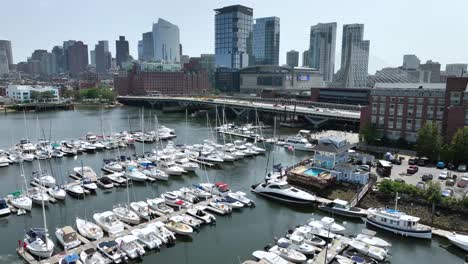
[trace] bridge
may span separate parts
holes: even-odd
[[[182,109],[192,106],[217,106],[231,109],[238,117],[247,111],[254,110],[270,113],[294,116],[302,116],[312,124],[317,125],[329,120],[336,121],[343,121],[359,123],[360,119],[360,106],[323,103],[305,101],[282,99],[247,98],[239,97],[200,97],[178,96],[118,96],[117,99],[120,103],[136,105],[147,104],[151,106],[165,104],[174,105]]]

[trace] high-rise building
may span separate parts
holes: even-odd
[[[149,61],[154,60],[154,47],[153,32],[151,31],[142,34],[142,40],[139,41],[138,46],[139,56],[139,60],[144,61]]]
[[[349,87],[358,88],[367,86],[368,65],[369,59],[369,51],[370,41],[366,40],[363,40],[364,28],[364,24],[349,24],[343,26],[342,46],[341,57],[341,66],[335,77],[336,77],[333,83],[333,86],[340,87]]]
[[[129,43],[126,39],[125,41],[125,36],[119,36],[119,40],[116,40],[116,62],[118,67],[122,67],[122,63],[127,62],[129,59]]]
[[[253,26],[253,54],[252,54],[255,65],[279,65],[279,56],[280,34],[280,18],[276,17],[266,17],[264,18],[259,18],[255,20],[255,24]]]
[[[73,41],[73,44],[69,43],[64,46],[67,64],[67,68],[71,76],[76,76],[80,73],[85,71],[88,64],[88,46],[81,41]]]
[[[13,60],[12,50],[11,41],[7,40],[0,40],[0,49],[3,49],[5,54],[6,54],[6,59],[2,62],[8,64],[8,69],[12,71],[13,63],[14,65]]]
[[[65,72],[66,67],[65,64],[65,56],[63,47],[58,46],[54,46],[52,50],[52,52],[54,55],[56,62],[57,73],[61,73]]]
[[[200,64],[201,68],[207,71],[210,83],[211,83],[213,87],[215,83],[214,84],[215,77],[214,79],[215,71],[215,55],[213,54],[201,54],[200,57]]]
[[[299,52],[294,50],[293,50],[286,52],[286,64],[291,67],[298,67],[299,63]]]
[[[332,82],[335,69],[335,60],[336,38],[337,22],[332,23],[318,23],[317,25],[311,26],[310,33],[309,58],[309,66],[318,70],[323,74],[324,80],[326,82]]]
[[[57,74],[57,67],[55,55],[56,54],[47,52],[43,54],[40,60],[40,74],[45,76],[49,76]]]
[[[90,63],[92,66],[96,66],[96,55],[95,50],[91,50],[90,53]]]
[[[106,73],[111,67],[111,63],[112,57],[109,51],[108,45],[108,41],[103,40],[105,41],[98,41],[98,43],[95,47],[96,72],[99,73]]]
[[[412,54],[407,54],[403,56],[403,64],[402,68],[405,70],[414,70],[418,69],[420,64],[420,60],[416,55]]]
[[[468,64],[460,63],[455,63],[453,64],[446,64],[445,73],[448,76],[452,76],[461,77],[467,72]]]
[[[32,59],[30,60],[36,60],[40,61],[43,55],[47,53],[47,50],[44,50],[40,49],[38,50],[34,50],[30,58]]]
[[[163,61],[173,63],[180,62],[180,35],[178,26],[171,23],[163,19],[159,18],[157,23],[153,24],[153,31],[152,29],[153,37],[153,48],[154,52],[153,57],[156,61]]]
[[[440,63],[436,62],[431,61],[433,60],[429,60],[424,64],[420,64],[419,67],[420,70],[423,71],[424,76],[423,77],[423,82],[428,83],[439,83],[441,82],[441,78],[440,71],[441,67]]]
[[[190,56],[186,55],[182,55],[181,58],[180,63],[182,66],[186,63],[189,63],[190,60]]]
[[[251,8],[240,5],[234,5],[216,9],[215,10],[215,62],[217,68],[239,69],[248,66],[252,50],[253,20],[253,9]]]
[[[9,73],[9,62],[7,50],[4,46],[0,46],[0,76],[4,75]]]
[[[305,50],[302,54],[302,66],[305,67],[310,67],[309,52],[309,50]]]

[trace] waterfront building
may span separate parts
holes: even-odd
[[[331,82],[333,79],[335,63],[336,35],[337,22],[331,23],[318,23],[317,25],[311,26],[310,32],[309,57],[308,62],[309,60],[310,67],[314,68],[320,71],[324,76],[324,81]]]
[[[37,92],[41,93],[42,92],[50,92],[53,96],[52,101],[58,101],[59,99],[59,91],[57,87],[47,86],[41,86],[19,85],[9,85],[6,90],[6,96],[19,103],[27,103],[32,101],[32,96],[31,98],[32,93]]]
[[[129,43],[126,39],[125,41],[125,36],[119,36],[119,40],[116,40],[116,63],[119,68],[122,67],[122,63],[127,62],[129,59]]]
[[[13,63],[14,65],[12,51],[11,41],[7,40],[0,40],[0,50],[5,50],[3,51],[6,55],[5,58],[3,62],[4,63],[8,63],[8,67],[10,71],[11,70],[13,69]],[[0,60],[0,64],[2,63]]]
[[[291,67],[298,67],[299,63],[299,52],[294,50],[293,50],[286,52],[286,64]]]
[[[64,45],[65,55],[67,64],[67,69],[71,76],[74,77],[78,76],[82,72],[86,70],[88,63],[88,46],[81,41],[73,41],[72,43],[68,42]]]
[[[96,72],[99,73],[107,73],[110,68],[111,68],[112,58],[111,54],[109,51],[108,41],[102,40],[104,41],[98,41],[98,43],[95,47],[95,52]]]
[[[364,106],[369,104],[369,97],[371,88],[364,87],[362,88],[347,88],[325,87],[313,87],[311,90],[311,95],[310,100],[313,102],[340,104],[357,105]]]
[[[454,63],[452,64],[446,64],[445,70],[445,74],[448,76],[457,77],[463,77],[463,75],[467,72],[468,64],[464,63]]]
[[[162,61],[170,63],[180,63],[180,35],[178,26],[171,23],[163,19],[159,18],[157,23],[153,24],[152,35],[153,33],[153,46],[154,60],[158,61]]]
[[[363,40],[364,30],[364,24],[349,24],[343,26],[342,46],[341,57],[341,65],[340,69],[336,74],[331,87],[349,87],[354,88],[363,87],[367,87],[368,64],[369,60],[369,51],[370,41],[366,40]]]
[[[253,26],[253,63],[256,65],[279,65],[279,57],[280,35],[280,18],[276,17],[267,17],[263,18],[259,18],[255,20],[255,24]]]
[[[309,55],[309,50],[305,50],[302,54],[302,67],[312,67],[310,66]]]

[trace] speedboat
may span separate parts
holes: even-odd
[[[97,185],[102,188],[105,189],[112,189],[114,186],[114,184],[112,180],[107,176],[104,176],[97,179]]]
[[[71,227],[70,226],[66,226],[62,228],[57,228],[55,234],[58,240],[63,247],[66,251],[77,247],[81,245],[81,242],[77,237],[76,231]]]
[[[277,240],[277,245],[283,244],[286,243],[290,245],[287,248],[296,250],[297,251],[303,254],[308,255],[313,255],[316,251],[320,250],[318,248],[312,245],[307,243],[303,240],[306,240],[301,236],[296,236],[292,235],[288,238],[284,238],[284,237]]]
[[[73,168],[73,170],[78,177],[83,178],[87,178],[94,182],[97,180],[97,175],[91,167],[85,166],[81,166],[83,167],[77,167]]]
[[[107,212],[99,213],[95,213],[93,216],[94,221],[106,232],[112,235],[115,235],[120,233],[124,231],[124,224],[116,217],[114,213],[110,211],[105,211]]]
[[[289,248],[290,244],[288,243],[283,243],[279,245],[276,245],[268,249],[268,251],[276,254],[288,261],[295,263],[304,263],[307,259],[305,255],[293,249]]]
[[[446,236],[448,240],[456,246],[466,251],[468,251],[468,235],[463,235],[454,233]]]
[[[328,230],[335,233],[343,233],[341,232],[345,231],[345,227],[342,226],[336,223],[334,219],[329,217],[324,217],[320,220],[317,220],[311,219],[308,224],[310,226],[325,229],[323,230]]]
[[[254,206],[254,205],[253,201],[247,198],[245,193],[243,192],[237,191],[239,192],[229,192],[227,195],[227,196],[236,200],[240,202],[246,206]]]
[[[81,183],[84,189],[89,190],[87,191],[95,192],[97,190],[97,186],[96,183],[95,183],[88,178],[83,178],[81,181]]]
[[[83,263],[84,264],[108,264],[110,263],[110,259],[105,258],[102,254],[98,252],[93,248],[90,248],[85,250],[80,253],[80,258]]]
[[[152,249],[159,248],[162,244],[163,243],[159,237],[158,236],[153,226],[146,226],[146,227],[139,229],[135,229],[131,230],[131,234],[138,238],[138,241],[142,244],[147,248],[151,250]]]
[[[362,234],[358,234],[355,239],[356,240],[365,243],[369,245],[383,248],[387,248],[391,247],[391,244],[384,240],[375,236],[376,232],[374,231],[364,229],[362,232]]]
[[[375,227],[383,229],[399,235],[427,239],[431,239],[432,235],[432,231],[431,228],[420,224],[419,223],[420,218],[413,216],[408,215],[403,212],[392,209],[384,208],[371,208],[367,210],[368,214],[367,218],[362,218],[366,223]]]
[[[146,176],[135,167],[129,166],[126,171],[125,173],[125,177],[133,181],[139,182],[143,182],[147,180],[147,176]]]
[[[229,193],[231,192],[230,188],[228,184],[223,182],[217,182],[215,183],[202,183],[192,185],[207,192],[213,195],[216,195],[224,197],[225,196]]]
[[[165,204],[165,199],[161,198],[156,198],[154,199],[147,199],[147,203],[151,209],[158,213],[162,215],[165,215],[170,214],[174,212],[174,209]]]
[[[0,198],[0,217],[8,215],[12,212],[11,211],[7,203],[6,203],[5,199]]]
[[[141,169],[141,171],[145,176],[159,180],[163,180],[166,181],[169,179],[169,175],[162,170],[161,170],[154,166],[146,166]]]
[[[120,249],[118,243],[113,240],[109,241],[101,242],[97,244],[97,248],[104,256],[108,258],[114,263],[119,263],[126,262],[128,258],[127,257],[125,253]]]
[[[126,205],[123,206],[119,204],[120,205],[115,206],[112,211],[118,219],[126,223],[135,225],[139,224],[141,219],[140,218],[136,213],[130,210],[129,209]]]
[[[176,165],[180,166],[183,170],[188,171],[194,171],[199,168],[199,165],[197,163],[193,162],[186,158],[181,158],[183,159],[176,160],[174,161]]]
[[[302,226],[297,228],[296,230],[301,228],[301,232],[304,233],[309,233],[319,237],[323,239],[330,240],[338,236],[334,233],[332,233],[332,232],[318,227],[314,227],[310,226],[306,225],[308,226]]]
[[[218,215],[223,215],[232,213],[232,207],[228,205],[222,203],[211,201],[207,207],[206,209],[215,213],[220,214]]]
[[[141,218],[145,220],[150,220],[151,216],[151,212],[149,207],[147,203],[143,201],[138,201],[140,202],[134,202],[130,203],[130,207],[132,211],[133,211]]]
[[[56,185],[56,181],[54,177],[50,175],[44,174],[46,173],[33,172],[33,182],[41,186],[48,187],[52,187]]]
[[[169,161],[167,162],[162,162],[160,165],[160,169],[162,170],[169,175],[179,176],[180,175],[184,172],[186,171],[180,167],[174,162]]]
[[[367,264],[375,264],[380,263],[369,256],[367,256],[361,253],[356,250],[351,248],[352,249],[348,249],[342,252],[342,255],[347,258],[352,260],[354,262],[352,263]]]
[[[66,185],[65,190],[69,195],[75,198],[81,199],[84,198],[85,194],[85,192],[79,182],[76,182]]]
[[[115,242],[117,243],[122,251],[125,252],[127,256],[131,259],[141,258],[146,252],[145,251],[143,247],[138,243],[138,239],[136,236],[132,235],[127,235],[125,236],[116,238]]]
[[[117,185],[121,186],[126,184],[127,181],[128,180],[121,176],[123,176],[123,174],[119,173],[111,173],[113,174],[108,174],[105,176],[112,180],[112,183],[113,181],[115,185]]]
[[[190,235],[193,233],[193,229],[189,225],[179,222],[171,221],[170,219],[165,225],[167,228],[168,229],[173,232],[180,235]]]
[[[178,195],[178,198],[182,199],[190,203],[194,204],[199,202],[201,200],[196,196],[194,195],[190,192],[186,192],[178,190],[174,190],[176,191],[172,191],[173,194]]]
[[[123,167],[117,161],[113,160],[104,160],[104,163],[103,170],[113,172],[121,172],[123,171]]]
[[[31,198],[32,202],[38,205],[43,205],[41,204],[47,205],[49,204],[50,198],[44,189],[38,187],[34,187],[29,189],[28,190],[28,196]]]
[[[195,230],[198,231],[200,227],[203,223],[200,219],[199,221],[198,219],[186,214],[180,214],[176,215],[169,217],[170,222],[171,221],[183,223],[190,226],[191,227]]]
[[[348,243],[351,248],[353,248],[360,253],[371,257],[379,261],[383,261],[388,255],[387,251],[385,249],[367,244],[356,240],[350,240]]]
[[[257,184],[252,186],[252,191],[261,195],[274,199],[290,203],[305,204],[309,204],[315,201],[315,196],[311,194],[291,186],[285,181],[277,179]]]
[[[326,241],[315,235],[310,232],[312,230],[308,227],[303,226],[297,228],[293,231],[291,232],[290,236],[300,236],[304,238],[304,242],[314,246],[316,246],[320,247],[325,246],[326,242]],[[290,235],[286,235],[287,238]]]
[[[216,202],[227,205],[234,209],[236,209],[244,207],[244,204],[235,199],[232,198],[228,196],[224,197],[215,197],[214,196],[213,201]]]
[[[252,255],[260,261],[266,261],[266,263],[271,264],[289,264],[290,262],[284,259],[277,254],[270,252],[263,251],[259,250],[252,252]]]
[[[332,202],[324,204],[318,206],[319,209],[329,212],[333,214],[341,215],[347,217],[353,218],[357,218],[366,217],[367,215],[367,211],[356,207],[353,207],[349,206],[348,202],[343,200],[337,199],[336,199],[332,201]]]
[[[40,258],[50,258],[53,252],[54,246],[53,241],[49,238],[47,233],[44,228],[32,228],[25,234],[24,241],[27,252],[28,251],[33,255]]]
[[[83,264],[80,259],[80,258],[77,254],[73,253],[66,255],[61,258],[58,262],[58,264]]]
[[[97,225],[92,222],[83,219],[77,218],[76,219],[76,225],[77,229],[80,234],[88,239],[93,240],[97,240],[102,238],[103,236],[103,230]]]
[[[178,208],[186,208],[192,204],[179,198],[178,194],[171,192],[167,192],[161,195],[161,196],[164,200],[167,205]]]
[[[10,203],[15,207],[19,209],[30,211],[32,207],[32,199],[26,195],[25,195],[19,191],[15,191],[17,192],[13,192],[12,194],[8,196]]]
[[[216,218],[211,214],[208,213],[204,211],[207,208],[202,206],[198,206],[194,208],[187,209],[187,214],[188,214],[198,219],[202,220],[205,224],[209,224],[214,223],[216,222]]]
[[[200,199],[206,200],[212,196],[209,192],[207,192],[202,189],[194,187],[183,187],[179,189],[181,192],[190,193]]]
[[[168,229],[166,227],[164,223],[160,221],[156,221],[158,222],[148,224],[147,226],[148,228],[152,228],[155,232],[158,238],[165,244],[174,244],[176,239],[174,233]]]
[[[57,185],[53,187],[48,189],[47,191],[50,196],[58,200],[65,200],[66,196],[66,192],[61,186]]]

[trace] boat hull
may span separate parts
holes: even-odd
[[[393,233],[399,235],[403,236],[419,238],[426,239],[431,239],[432,237],[432,232],[429,228],[429,230],[423,230],[419,231],[413,230],[408,230],[400,229],[393,227],[387,226],[370,219],[365,218],[365,222],[370,225],[379,228]]]
[[[318,206],[318,208],[324,211],[332,213],[336,215],[339,215],[350,218],[360,218],[365,217],[368,215],[364,212],[357,212],[341,210],[336,210],[336,209],[325,206]]]

